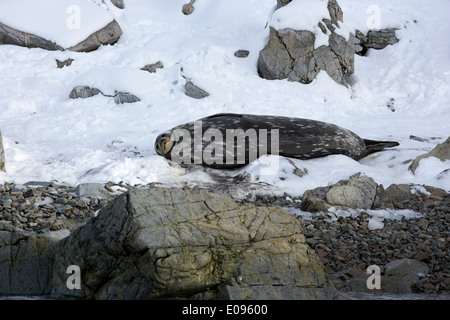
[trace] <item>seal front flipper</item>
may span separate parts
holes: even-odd
[[[379,141],[367,139],[363,139],[363,140],[365,144],[366,148],[365,152],[361,155],[361,159],[362,158],[373,153],[384,150],[386,148],[390,148],[394,147],[399,146],[399,143],[395,141]]]

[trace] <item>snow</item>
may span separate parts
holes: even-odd
[[[87,0],[41,0],[37,1],[29,0],[0,0],[0,22],[8,26],[18,30],[36,35],[53,42],[65,48],[71,47],[79,43],[96,31],[104,27],[113,20],[112,14],[108,11],[106,6],[101,5],[101,1]]]
[[[289,28],[295,30],[306,30],[315,34],[315,48],[328,44],[328,38],[330,32],[326,35],[322,32],[317,23],[323,20],[321,19],[331,19],[327,8],[328,0],[294,0],[285,6],[280,8],[273,13],[270,26],[276,30],[286,29]]]
[[[25,31],[40,30],[39,34],[67,46],[78,40],[66,29],[54,28],[54,23],[65,23],[67,4],[80,6],[86,34],[93,30],[86,27],[115,18],[122,28],[123,35],[115,45],[102,47],[91,53],[56,52],[5,45],[0,46],[0,125],[5,147],[7,173],[0,172],[0,182],[53,181],[74,186],[87,182],[121,182],[144,185],[154,182],[171,185],[214,183],[208,172],[201,170],[188,170],[170,162],[154,153],[154,139],[161,133],[177,125],[220,112],[263,114],[315,119],[340,125],[367,139],[399,141],[400,146],[365,158],[359,162],[339,155],[305,161],[273,156],[264,157],[258,162],[227,174],[248,174],[257,191],[281,195],[301,196],[308,189],[332,184],[359,172],[370,177],[386,188],[393,183],[404,183],[435,186],[450,191],[450,162],[431,158],[423,159],[414,174],[408,170],[411,160],[430,151],[450,135],[450,44],[448,40],[450,3],[444,0],[401,2],[348,0],[339,2],[343,10],[346,29],[363,31],[377,24],[381,28],[396,26],[399,42],[382,50],[369,50],[367,57],[355,56],[355,74],[348,88],[337,84],[322,71],[312,83],[307,85],[281,80],[272,81],[259,78],[256,68],[258,54],[268,40],[268,16],[276,0],[204,0],[196,2],[194,12],[187,16],[180,11],[186,0],[156,1],[127,0],[125,10],[114,9],[107,0],[109,10],[97,1],[62,1],[57,5],[38,5],[31,1],[1,1],[0,5],[0,21]],[[99,95],[86,99],[69,99],[70,90],[79,84],[94,87],[109,95],[116,91],[128,91],[142,100],[132,104],[116,105],[112,98]],[[211,94],[202,100],[189,98],[184,93],[185,79],[192,79],[195,84]],[[275,12],[271,20],[294,21],[297,16],[296,10]],[[140,70],[143,66],[160,60],[165,67],[152,73]],[[71,66],[57,69],[55,59],[63,60],[74,58]],[[239,49],[248,49],[251,55],[244,59],[235,57],[234,52]],[[308,172],[303,178],[294,174],[295,167]],[[372,5],[379,8],[379,20],[369,9]],[[13,10],[21,15],[4,14],[4,9]],[[295,0],[290,6],[302,7],[302,1]],[[411,135],[419,137],[424,141],[410,139]],[[18,10],[31,7],[33,11]],[[312,10],[312,17],[320,13]]]

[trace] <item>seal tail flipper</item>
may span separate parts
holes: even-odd
[[[384,150],[385,148],[389,148],[394,147],[399,145],[399,143],[395,141],[378,141],[374,140],[364,139],[363,140],[366,146],[366,152],[361,156],[363,157],[376,152]]]

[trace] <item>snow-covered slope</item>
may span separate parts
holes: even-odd
[[[195,183],[209,180],[204,172],[189,172],[155,154],[153,143],[158,134],[179,124],[220,112],[268,114],[308,118],[329,122],[348,128],[364,138],[400,141],[400,146],[357,162],[344,156],[333,156],[305,161],[268,157],[261,160],[277,162],[277,171],[270,175],[261,175],[261,165],[251,165],[234,173],[250,173],[253,179],[272,184],[271,191],[300,195],[307,189],[334,183],[357,172],[370,176],[386,187],[393,183],[427,184],[450,190],[450,174],[440,174],[450,167],[450,161],[442,162],[434,158],[423,159],[414,176],[409,170],[407,161],[429,151],[450,135],[450,44],[448,40],[450,3],[444,0],[401,2],[348,0],[339,2],[343,10],[345,26],[352,30],[357,27],[365,31],[377,21],[381,27],[398,27],[399,42],[380,51],[371,50],[365,57],[356,56],[355,72],[350,89],[340,86],[323,73],[308,85],[284,81],[271,81],[259,78],[256,68],[258,54],[267,41],[270,14],[276,0],[196,0],[194,13],[187,16],[180,11],[186,0],[127,0],[123,11],[111,6],[109,11],[86,0],[85,2],[114,16],[123,30],[123,35],[115,45],[102,47],[91,53],[55,52],[11,46],[0,46],[0,127],[5,145],[7,173],[0,173],[0,182],[8,181],[23,183],[30,180],[53,181],[75,185],[82,182],[124,181],[131,184],[162,183]],[[142,100],[136,103],[116,105],[112,98],[99,95],[86,99],[69,99],[69,92],[77,85],[92,86],[112,95],[115,90],[132,92]],[[183,93],[186,77],[211,94],[202,100],[189,98]],[[139,69],[143,66],[161,60],[165,67],[152,74]],[[36,16],[59,16],[51,7],[42,6],[35,9]],[[57,69],[55,60],[75,59],[71,66]],[[292,163],[309,171],[302,179],[295,175]],[[250,50],[249,58],[236,58],[233,53],[240,48]],[[81,15],[89,16],[91,10],[82,8]],[[394,113],[386,105],[394,100]],[[411,135],[419,137],[424,141],[410,139]],[[292,16],[300,16],[302,12],[293,11]],[[18,24],[29,25],[26,21],[14,21]]]

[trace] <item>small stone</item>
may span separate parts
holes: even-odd
[[[62,68],[66,66],[70,66],[74,60],[75,59],[70,58],[63,61],[61,61],[57,59],[56,58],[57,68]]]
[[[247,50],[238,50],[234,53],[234,57],[235,56],[239,58],[244,58],[248,57],[248,56],[250,52]]]
[[[30,189],[26,190],[23,194],[23,195],[25,198],[29,198],[37,195],[35,189]]]
[[[418,221],[417,225],[423,230],[426,230],[427,229],[429,224],[427,219],[422,218]]]
[[[364,275],[365,273],[364,271],[359,268],[355,267],[351,267],[347,272],[347,274],[351,276],[351,277],[355,277]]]
[[[158,62],[151,64],[149,64],[141,68],[140,70],[146,71],[151,73],[155,73],[157,69],[162,69],[163,67],[163,65],[161,61],[158,61]]]
[[[75,188],[75,192],[78,196],[83,197],[87,197],[104,199],[107,195],[107,193],[103,185],[99,183],[84,183],[79,185]]]
[[[77,204],[75,205],[82,208],[86,208],[87,206],[86,202],[82,199],[78,200],[75,204]]]
[[[183,5],[182,10],[183,14],[188,15],[190,15],[194,10],[193,4],[195,3],[195,0],[189,0],[191,1],[187,4]]]

